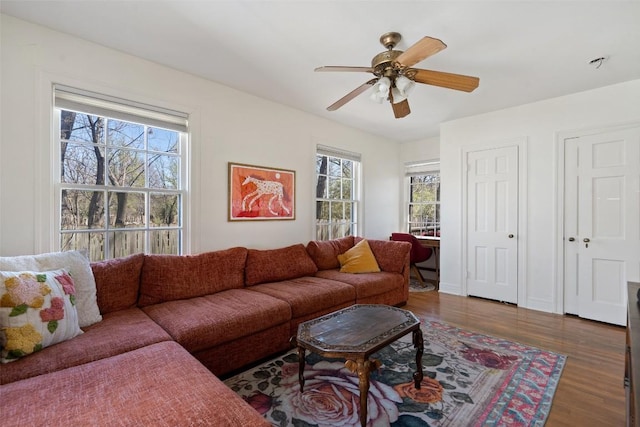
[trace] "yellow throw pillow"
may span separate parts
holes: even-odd
[[[341,266],[340,272],[349,273],[363,273],[380,272],[380,269],[367,241],[363,239],[357,244],[343,254],[337,256]]]

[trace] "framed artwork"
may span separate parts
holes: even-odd
[[[233,163],[229,163],[229,221],[266,220],[295,220],[295,171],[275,168]]]

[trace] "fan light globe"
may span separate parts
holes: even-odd
[[[383,77],[381,78],[380,78],[377,84],[378,88],[378,91],[385,94],[385,96],[388,92],[391,85],[391,80],[387,77]]]
[[[395,86],[402,95],[406,98],[411,91],[415,85],[415,82],[403,75],[400,76],[395,79]]]
[[[393,103],[396,104],[401,102],[407,99],[407,98],[406,94],[403,94],[397,87],[393,87],[392,90]]]

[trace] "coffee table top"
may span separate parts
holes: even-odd
[[[408,333],[420,327],[420,322],[416,316],[409,311],[390,306],[375,304],[361,304],[352,306],[300,324],[296,338],[298,346],[329,357],[366,357]]]

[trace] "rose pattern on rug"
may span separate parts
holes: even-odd
[[[382,362],[382,367],[371,374],[370,389],[368,399],[368,427],[481,426],[498,425],[521,426],[542,426],[548,414],[555,389],[566,360],[565,356],[509,341],[463,330],[435,320],[425,320],[422,327],[424,338],[423,368],[425,376],[419,390],[415,389],[412,377],[415,367],[415,350],[408,336],[377,352],[373,357]],[[307,352],[305,373],[305,392],[299,392],[297,352],[292,351],[267,363],[225,380],[227,384],[275,426],[314,427],[359,426],[359,392],[357,376],[344,367],[344,361],[324,358]]]

